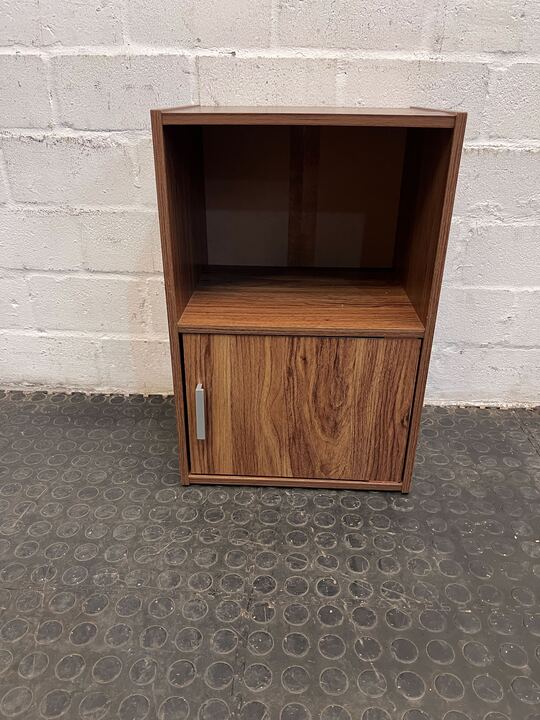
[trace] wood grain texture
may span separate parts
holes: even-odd
[[[205,251],[206,246],[204,200],[204,183],[202,171],[200,128],[182,128],[182,133],[165,134],[160,111],[152,111],[151,116],[158,206],[164,273],[173,383],[177,424],[180,477],[183,484],[188,483],[188,452],[186,441],[185,405],[180,344],[177,326],[178,320],[194,289],[201,264],[206,262]]]
[[[421,320],[425,323],[428,317],[432,286],[435,278],[435,264],[439,243],[439,231],[441,224],[449,169],[453,132],[446,130],[434,130],[427,137],[425,132],[409,130],[404,167],[404,189],[402,194],[398,230],[399,263],[404,286]]]
[[[423,337],[423,327],[404,289],[386,273],[366,273],[342,270],[332,271],[317,270],[316,272],[280,269],[268,271],[243,268],[204,273],[177,324],[181,332],[300,334],[305,335],[335,335],[395,337]]]
[[[464,132],[466,115],[426,109],[308,108],[189,108],[152,112],[152,128],[177,421],[181,481],[303,486],[396,489],[409,491]],[[239,244],[251,242],[244,223],[243,192],[227,188],[227,162],[219,162],[219,148],[211,163],[204,163],[205,134],[230,130],[211,126],[234,125],[239,133],[252,124],[251,132],[285,133],[286,142],[280,150],[279,193],[259,188],[253,214],[266,213],[264,238],[255,223],[261,252],[280,243],[286,258],[287,235],[293,237],[288,262],[315,266],[310,270],[236,268],[227,273],[208,268],[206,181],[224,182],[226,191],[212,194],[218,212],[238,224],[245,236]],[[399,154],[384,135],[376,146],[387,153],[388,167],[380,163],[371,179],[402,176],[394,256],[392,252],[397,196],[386,183],[361,185],[373,164],[353,161],[350,147],[372,145],[361,133],[399,133]],[[208,439],[203,445],[194,439],[193,392],[199,380],[208,391]],[[360,267],[393,264],[390,272],[321,269],[331,266],[335,237],[342,240],[344,265],[356,264],[356,238],[360,238]],[[332,162],[309,139],[330,137],[332,147],[344,148],[352,170],[344,172],[344,162]],[[387,211],[388,233],[372,210],[379,203]],[[287,208],[295,166],[298,170],[298,191]],[[302,160],[287,166],[288,151]],[[239,168],[240,181],[249,183],[250,175]],[[303,147],[295,147],[298,136],[304,138]],[[243,150],[248,167],[252,153]],[[323,253],[317,244],[323,231]],[[212,218],[220,233],[221,220]]]
[[[443,185],[438,179],[439,191],[442,197],[438,226],[434,230],[432,263],[426,270],[429,274],[429,293],[421,294],[422,301],[416,306],[424,316],[426,329],[420,356],[417,379],[411,416],[410,429],[403,475],[403,493],[409,492],[413,473],[416,448],[419,433],[421,416],[435,326],[449,233],[455,196],[467,117],[467,113],[458,113],[450,144],[446,174]]]
[[[387,483],[381,482],[373,483],[351,480],[345,480],[306,478],[291,478],[255,476],[217,475],[189,473],[189,484],[207,484],[263,486],[288,487],[321,488],[351,490],[378,490],[399,492],[403,489],[401,483]]]
[[[168,190],[169,213],[171,228],[171,244],[172,270],[178,299],[177,312],[180,316],[196,285],[201,267],[206,261],[206,219],[204,195],[204,184],[202,156],[201,129],[197,127],[186,127],[165,134],[165,156]]]
[[[178,231],[178,219],[171,202],[176,193],[173,187],[175,183],[175,174],[168,161],[161,115],[160,111],[152,111],[151,116],[157,197],[163,262],[172,372],[175,403],[178,444],[180,479],[183,484],[187,484],[189,467],[188,450],[186,443],[186,434],[184,390],[179,337],[177,327],[178,318],[189,296],[186,290],[183,295],[178,280],[182,264],[176,243]]]
[[[406,109],[378,108],[342,108],[329,107],[325,108],[293,107],[231,107],[198,106],[183,108],[174,108],[163,110],[163,121],[165,125],[184,124],[238,124],[335,125],[379,126],[384,127],[454,127],[455,113],[443,111],[405,108]]]
[[[266,477],[310,478],[390,483],[400,483],[408,431],[408,418],[414,390],[420,341],[409,339],[368,339],[187,334],[183,336],[191,464],[191,474]],[[201,382],[206,392],[207,440],[197,441],[195,435],[194,388]]]

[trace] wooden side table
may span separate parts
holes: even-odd
[[[153,139],[178,431],[181,482],[394,490],[409,491],[466,119],[466,114],[432,110],[191,107],[152,111]]]

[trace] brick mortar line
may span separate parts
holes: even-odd
[[[27,209],[34,210],[38,212],[62,213],[77,216],[85,214],[102,212],[107,213],[157,213],[157,206],[155,202],[144,205],[120,205],[116,206],[102,205],[74,205],[68,206],[55,202],[45,203],[26,201],[10,201],[5,203],[0,203],[0,212],[4,209],[23,211]]]
[[[86,142],[90,144],[95,143],[95,147],[117,146],[122,147],[129,146],[138,147],[141,140],[150,142],[151,138],[150,129],[140,128],[111,129],[101,128],[97,130],[59,126],[55,128],[23,127],[0,127],[0,141],[16,140],[41,142],[45,140],[57,141],[68,140]],[[535,153],[540,151],[540,139],[531,138],[513,139],[503,137],[487,139],[477,138],[468,140],[464,144],[464,153],[483,152],[519,152]],[[340,108],[354,110],[361,106],[341,105]],[[259,105],[263,108],[274,106]],[[306,108],[310,106],[299,106]]]
[[[540,219],[523,217],[516,217],[512,223],[503,222],[498,218],[496,217],[485,219],[475,217],[472,225],[472,217],[456,215],[452,217],[452,226],[473,229],[482,229],[494,227],[540,227]]]
[[[198,57],[189,57],[189,78],[190,98],[192,103],[196,105],[200,105],[200,79]]]
[[[43,276],[52,276],[60,278],[69,277],[73,277],[91,279],[95,278],[102,279],[128,279],[137,280],[158,279],[163,277],[162,271],[121,271],[113,270],[109,271],[95,270],[85,267],[72,269],[58,270],[54,270],[35,268],[16,268],[0,265],[0,273],[3,271],[19,275],[23,275],[28,278]]]
[[[0,147],[0,187],[3,187],[5,190],[7,198],[7,202],[2,204],[0,202],[0,209],[1,209],[14,201],[11,194],[11,187],[7,170],[7,163],[1,145]]]
[[[169,341],[167,335],[158,335],[150,333],[146,334],[101,330],[103,331],[91,330],[63,330],[59,329],[41,330],[34,328],[0,328],[0,338],[14,336],[52,339],[73,338],[104,341],[105,340],[123,340],[153,342],[168,345]]]
[[[516,152],[526,152],[535,153],[540,151],[540,139],[526,138],[522,140],[506,139],[503,138],[499,139],[494,138],[490,140],[474,139],[466,141],[463,147],[464,153],[472,153],[476,151],[501,152],[511,151]]]
[[[0,205],[0,214],[6,210],[12,213],[23,213],[29,216],[58,216],[81,217],[97,215],[111,215],[140,214],[157,217],[157,206],[150,205],[67,205],[52,203],[16,201],[12,200]],[[478,212],[475,208],[474,215],[454,215],[452,219],[452,226],[470,230],[496,228],[540,228],[540,218],[532,217],[510,216],[503,218],[487,214],[483,217],[478,217]],[[466,237],[461,241],[467,241]]]
[[[0,337],[16,336],[46,338],[61,338],[70,337],[84,339],[109,340],[123,340],[150,341],[164,344],[168,344],[169,340],[166,334],[160,335],[150,333],[144,334],[103,330],[99,331],[95,330],[57,329],[40,329],[28,328],[0,328]],[[453,348],[460,350],[490,350],[494,349],[524,352],[539,352],[539,348],[535,346],[512,345],[495,343],[480,344],[470,343],[440,343],[434,342],[434,351],[439,352]]]
[[[270,47],[278,47],[279,45],[278,18],[279,16],[279,6],[277,0],[270,0]]]
[[[160,270],[137,271],[125,270],[100,270],[87,267],[59,269],[18,267],[0,264],[0,280],[5,276],[22,276],[29,278],[45,276],[61,279],[69,277],[83,278],[88,280],[99,279],[126,279],[135,281],[139,280],[162,279],[164,273]],[[510,292],[518,294],[530,294],[540,292],[540,285],[482,285],[464,284],[453,282],[444,282],[444,290],[452,290],[498,292]]]
[[[120,0],[119,6],[120,14],[119,12],[120,23],[122,38],[122,46],[129,47],[131,44],[128,28],[129,24],[128,19],[128,7],[127,3],[131,0]]]
[[[505,291],[519,293],[534,293],[540,291],[540,285],[524,286],[492,285],[474,285],[466,284],[444,283],[444,289],[459,290],[478,290],[494,292],[495,291]]]
[[[71,216],[81,216],[86,214],[127,213],[134,213],[157,214],[157,208],[155,203],[144,205],[119,205],[115,206],[103,205],[72,205],[68,206],[54,202],[46,203],[15,201],[9,201],[0,205],[0,214],[3,209],[15,212],[23,212],[51,214],[63,214]],[[463,211],[453,217],[453,224],[468,227],[472,229],[478,227],[482,228],[497,227],[513,228],[540,227],[540,218],[536,215],[530,218],[503,214],[498,214],[473,207],[467,212]]]
[[[199,57],[195,57],[193,63],[194,61],[195,72],[194,76],[196,80],[196,88],[197,92],[196,99],[198,105],[202,104],[201,103],[201,91],[200,72],[200,68]]]
[[[146,205],[65,205],[52,203],[13,201],[8,202],[0,205],[0,214],[3,209],[7,209],[13,212],[26,212],[32,215],[68,215],[74,217],[81,217],[92,214],[124,214],[129,213],[151,215],[157,216],[157,210],[156,206]]]
[[[423,61],[445,64],[465,63],[472,64],[498,64],[502,69],[517,64],[540,64],[540,55],[533,53],[506,51],[481,52],[421,50],[376,50],[321,46],[308,47],[302,46],[263,46],[241,47],[236,45],[199,48],[195,47],[148,45],[127,42],[123,44],[112,45],[30,46],[14,44],[0,47],[0,55],[11,56],[63,57],[92,56],[107,56],[111,57],[132,56],[150,57],[156,56],[215,57],[235,59],[285,59],[368,60]]]
[[[526,346],[517,344],[489,343],[474,343],[458,341],[453,341],[439,342],[435,339],[433,346],[433,354],[436,352],[441,352],[455,349],[455,351],[460,352],[464,350],[491,350],[495,349],[500,350],[506,350],[524,352],[540,352],[540,350],[537,346],[533,345]]]
[[[150,128],[100,129],[96,130],[72,128],[65,125],[60,125],[56,128],[46,127],[0,127],[0,141],[14,139],[42,141],[47,139],[56,140],[76,140],[96,142],[96,146],[127,145],[134,145],[141,140],[151,140]]]
[[[461,224],[470,224],[471,229],[474,229],[478,220],[480,221],[479,227],[526,227],[530,225],[532,227],[538,227],[540,219],[539,212],[531,211],[536,213],[531,217],[523,217],[521,218],[504,213],[498,213],[493,209],[487,211],[481,207],[476,207],[473,205],[467,210],[462,211],[457,215],[452,218],[452,223],[457,225],[456,220]]]
[[[45,67],[46,81],[50,107],[51,116],[51,120],[53,127],[58,127],[60,124],[60,112],[58,100],[58,95],[56,87],[54,75],[52,69],[51,59],[48,57],[44,57],[43,60]]]

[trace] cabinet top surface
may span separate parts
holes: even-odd
[[[453,127],[457,113],[442,110],[414,108],[325,107],[287,107],[253,106],[187,106],[151,111],[161,117],[161,122],[166,125],[173,124],[352,124],[439,127]]]

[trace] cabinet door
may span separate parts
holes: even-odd
[[[410,339],[338,338],[193,334],[183,336],[191,473],[301,478],[351,479],[374,482],[400,482],[408,432],[408,419],[412,401],[421,340]],[[199,419],[197,415],[196,388],[199,384]]]

